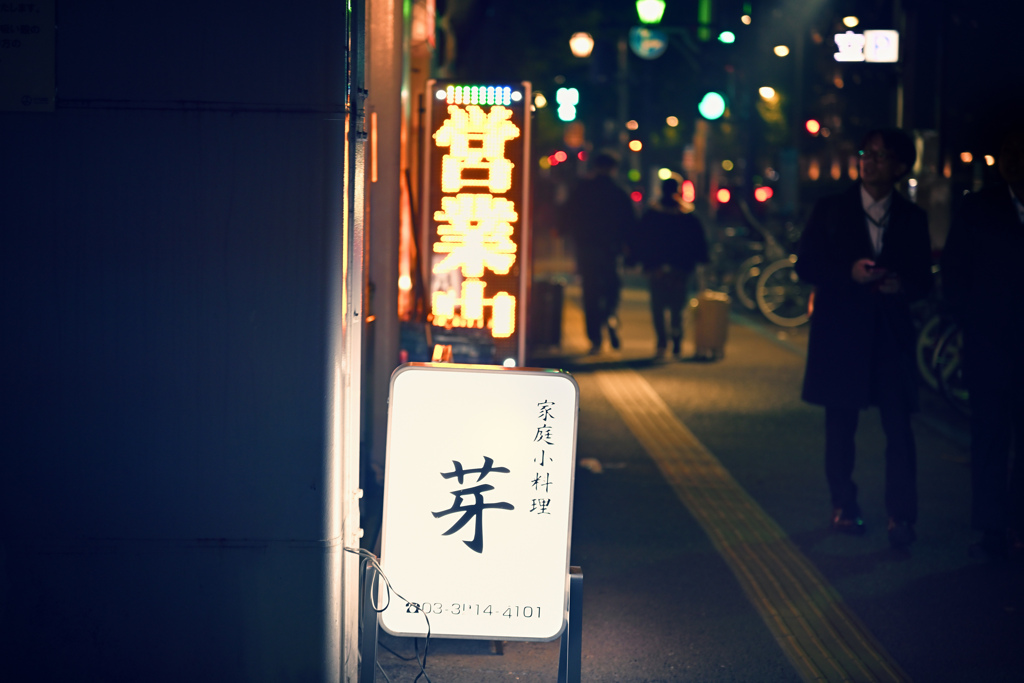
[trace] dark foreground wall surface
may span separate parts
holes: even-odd
[[[271,2],[57,2],[55,112],[1,112],[0,291],[3,407],[0,425],[0,677],[10,681],[319,680],[336,665],[337,620],[330,607],[337,585],[327,572],[339,550],[328,539],[328,356],[339,308],[344,144],[346,3],[320,0],[286,8]]]

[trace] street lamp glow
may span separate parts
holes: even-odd
[[[675,116],[668,116],[666,119],[666,125],[673,128],[679,126],[679,119]]]
[[[855,16],[847,16],[842,19],[842,23],[848,28],[852,28],[856,27],[859,23],[859,18]]]
[[[665,0],[636,0],[636,9],[640,22],[644,24],[657,24],[661,21],[665,8]]]
[[[589,57],[592,52],[594,45],[594,39],[588,32],[577,32],[572,35],[569,42],[571,53],[578,58],[584,58]]]
[[[777,94],[774,88],[767,86],[761,86],[758,91],[760,96],[764,99],[770,101],[776,98]]]
[[[750,15],[749,14],[745,14],[741,16],[741,22],[745,25],[749,25],[752,23],[752,19]]]
[[[631,151],[637,152],[641,151],[643,146],[641,141],[634,139],[629,142],[628,146]]]
[[[784,57],[790,54],[790,49],[785,45],[778,45],[773,48],[773,53],[779,57]]]
[[[541,109],[547,106],[547,100],[543,93],[537,92],[534,97],[534,105],[537,109]]]
[[[666,180],[672,177],[672,171],[667,168],[663,167],[658,170],[657,175],[660,180]]]

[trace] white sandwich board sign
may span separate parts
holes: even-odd
[[[436,637],[544,641],[559,637],[564,627],[568,595],[570,538],[579,388],[572,376],[562,371],[437,363],[409,363],[398,368],[391,378],[381,557],[382,569],[392,589],[380,583],[381,626],[392,635],[424,637],[428,633]]]

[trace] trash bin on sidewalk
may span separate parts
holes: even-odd
[[[533,281],[531,290],[528,313],[528,342],[535,347],[558,347],[561,343],[562,320],[564,296],[564,284],[554,281]]]
[[[693,309],[693,324],[695,348],[695,357],[714,360],[723,358],[727,337],[729,313],[731,300],[727,293],[709,290],[704,290],[691,300],[690,305]]]

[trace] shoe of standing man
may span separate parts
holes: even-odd
[[[840,508],[834,509],[831,521],[831,526],[834,531],[850,535],[862,536],[865,532],[864,523],[859,514],[851,513]]]
[[[912,526],[907,522],[890,518],[888,524],[888,533],[890,545],[893,549],[905,549],[917,538]]]

